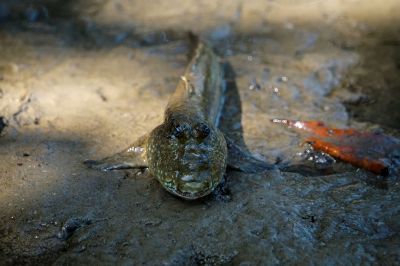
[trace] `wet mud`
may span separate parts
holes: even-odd
[[[2,1],[0,7],[0,264],[55,265],[119,264],[178,265],[333,264],[394,265],[400,262],[400,179],[396,171],[384,178],[310,151],[297,134],[270,122],[274,118],[319,120],[336,127],[352,127],[362,130],[379,130],[399,138],[398,55],[400,3],[394,0],[382,4],[378,1],[228,1],[140,1],[119,0],[71,1],[43,0],[39,1]],[[258,157],[285,165],[301,165],[283,171],[277,169],[258,174],[246,174],[228,170],[226,184],[218,195],[191,202],[184,201],[169,194],[145,171],[122,170],[105,173],[87,169],[82,162],[87,159],[104,157],[121,150],[162,121],[165,106],[186,66],[189,41],[186,36],[189,29],[205,39],[233,70],[221,127],[226,134]],[[309,160],[311,154],[320,161]]]

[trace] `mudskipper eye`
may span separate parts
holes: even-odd
[[[207,125],[203,123],[198,123],[200,124],[197,124],[194,130],[194,135],[196,138],[203,139],[207,137],[210,133],[210,129]]]
[[[188,137],[188,136],[190,132],[190,127],[189,125],[185,123],[181,123],[174,126],[172,134],[173,135],[177,138],[180,139],[184,139],[182,138]]]

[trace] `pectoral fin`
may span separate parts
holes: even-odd
[[[225,137],[228,149],[228,167],[244,172],[249,173],[257,173],[272,169],[274,168],[274,166],[266,162],[253,157],[251,153],[242,148],[235,144],[232,140],[227,137]]]
[[[108,157],[98,160],[87,160],[83,163],[90,168],[105,171],[116,170],[121,169],[148,168],[145,147],[147,142],[148,134],[146,134],[138,139],[131,145],[122,151],[118,153]]]

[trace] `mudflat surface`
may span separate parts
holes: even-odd
[[[258,157],[285,163],[301,162],[299,154],[306,150],[298,134],[269,122],[273,117],[323,121],[334,126],[383,131],[394,136],[399,136],[400,3],[396,0],[378,1],[184,1],[146,1],[122,0],[48,1],[1,1],[0,10],[0,264],[86,265],[90,264],[207,265],[306,264],[336,264],[391,265],[400,263],[400,179],[396,169],[385,179],[337,161],[329,174],[315,171],[316,163],[290,172],[275,170],[256,175],[228,172],[230,200],[222,201],[211,196],[195,202],[187,202],[170,195],[146,172],[130,171],[99,172],[85,168],[82,162],[86,159],[102,158],[120,150],[163,121],[163,110],[187,62],[188,43],[186,34],[189,29],[209,42],[223,59],[230,63],[235,73],[236,88],[230,91],[222,122],[223,131]]]

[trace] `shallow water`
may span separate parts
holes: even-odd
[[[276,1],[184,1],[70,1],[67,6],[56,0],[48,0],[26,5],[25,1],[4,1],[0,6],[0,116],[6,124],[0,135],[0,259],[3,264],[162,264],[171,265],[212,264],[365,264],[399,264],[400,238],[399,175],[393,174],[385,179],[337,161],[333,171],[315,172],[315,165],[309,164],[290,172],[270,171],[257,175],[228,172],[231,201],[225,202],[212,197],[194,202],[183,201],[168,194],[147,172],[119,171],[104,173],[87,169],[81,164],[85,159],[100,158],[118,151],[161,122],[164,108],[187,62],[187,31],[192,30],[206,39],[233,69],[235,89],[229,91],[222,121],[223,131],[255,154],[271,162],[294,163],[302,159],[298,154],[305,150],[298,135],[268,122],[272,117],[320,120],[334,126],[351,126],[361,129],[380,129],[392,135],[399,135],[398,56],[400,4],[394,0],[381,5],[378,1]]]

